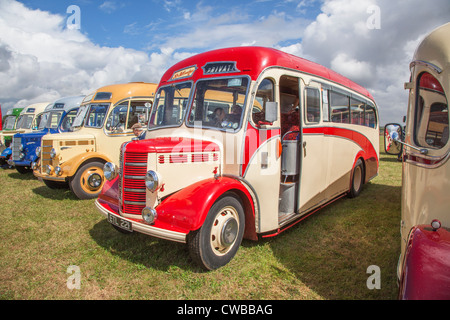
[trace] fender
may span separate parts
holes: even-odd
[[[228,192],[233,192],[237,194],[242,202],[246,218],[246,229],[244,233],[244,238],[252,240],[257,240],[255,228],[255,209],[252,197],[244,185],[238,180],[228,177],[218,177],[205,180],[198,182],[179,191],[166,199],[159,205],[155,208],[158,213],[158,219],[177,227],[191,231],[198,230],[202,226],[209,211],[213,204],[223,195]]]
[[[213,178],[201,181],[187,187],[173,194],[162,201],[155,209],[159,215],[154,227],[170,226],[175,229],[182,230],[186,233],[197,230],[202,226],[207,215],[213,204],[223,195],[228,192],[233,192],[240,197],[244,210],[246,218],[245,222],[246,228],[244,234],[244,238],[251,240],[258,240],[255,224],[255,210],[254,201],[251,195],[243,184],[238,180],[228,177],[220,177],[217,179]],[[118,191],[118,176],[114,180],[105,182],[101,193],[98,199],[98,203],[118,213],[119,212]],[[138,219],[142,222],[141,217]]]
[[[7,158],[12,155],[12,150],[11,148],[7,148],[1,153],[1,157]]]
[[[85,152],[80,154],[61,164],[62,171],[63,173],[61,177],[71,177],[75,175],[77,171],[83,163],[87,162],[87,161],[96,159],[105,162],[112,162],[110,158],[105,155],[101,153],[95,152]]]
[[[403,263],[403,272],[400,278],[399,295],[399,299],[410,300],[450,300],[450,230],[442,227],[435,231],[428,225],[415,226],[411,231]]]

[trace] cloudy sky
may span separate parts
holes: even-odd
[[[406,111],[407,97],[403,85],[409,78],[409,64],[417,45],[423,37],[435,28],[450,21],[450,0],[311,0],[226,0],[146,0],[57,0],[0,0],[0,102],[3,112],[14,106],[25,106],[32,103],[52,101],[62,97],[87,93],[104,85],[134,81],[158,82],[164,71],[176,62],[197,53],[213,49],[234,46],[254,45],[272,47],[306,58],[331,68],[364,86],[372,93],[379,107],[382,124],[392,121],[399,122]]]

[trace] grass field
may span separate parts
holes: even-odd
[[[396,268],[400,247],[399,223],[400,218],[401,165],[394,157],[381,153],[379,176],[366,185],[360,196],[355,199],[344,198],[325,208],[277,237],[257,242],[244,241],[237,255],[227,266],[212,272],[204,272],[191,261],[185,245],[157,239],[140,234],[124,235],[112,228],[96,209],[93,201],[80,201],[68,190],[51,190],[31,174],[22,175],[13,170],[0,170],[0,222],[0,299],[7,300],[95,300],[99,299],[166,300],[184,299],[189,300],[330,300],[386,300],[397,299]],[[368,290],[366,283],[368,278],[367,267],[377,265],[381,271],[381,289]],[[69,290],[66,283],[71,274],[66,271],[72,265],[80,267],[81,289]]]

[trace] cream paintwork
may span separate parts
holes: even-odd
[[[341,137],[304,134],[303,138],[306,143],[306,157],[304,150],[300,151],[304,157],[299,195],[301,207],[294,214],[293,219],[297,217],[349,190],[352,170],[358,153],[363,149],[354,142]],[[164,192],[151,193],[147,190],[146,206],[156,208],[161,198],[195,182],[212,177],[215,166],[219,168],[219,174],[240,176],[243,159],[244,143],[246,131],[245,127],[233,134],[227,134],[223,131],[213,130],[202,130],[198,128],[188,128],[184,124],[178,128],[152,130],[146,133],[146,140],[161,137],[183,137],[213,142],[220,146],[220,162],[212,163],[207,167],[189,164],[175,166],[170,164],[162,166],[157,163],[158,155],[150,154],[148,162],[148,170],[155,170],[161,174],[164,186]],[[281,220],[278,214],[279,204],[281,160],[279,156],[279,145],[282,138],[278,135],[271,138],[258,148],[242,178],[250,193],[255,195],[254,203],[257,211],[255,215],[256,233],[264,233],[278,229],[288,221]],[[277,84],[281,76],[287,75],[299,77],[302,90],[307,85],[311,86],[314,78],[308,75],[277,69],[267,70],[260,78],[260,82],[265,78],[276,79]],[[379,155],[378,130],[354,125],[354,130],[365,134],[370,140],[375,142],[375,151]],[[268,129],[280,127],[280,109],[277,119]],[[256,93],[259,82],[252,81],[250,93]],[[303,125],[308,128],[316,126],[333,126],[333,123],[320,123],[313,125]],[[263,153],[267,154],[267,168],[262,168]],[[249,112],[252,108],[246,107],[244,119],[251,118]],[[246,105],[258,104],[254,100],[250,99]],[[279,101],[279,90],[275,90],[276,101]],[[122,213],[124,217],[132,218],[136,216]],[[321,88],[316,82],[315,87]],[[189,170],[189,175],[184,174]],[[325,84],[331,84],[321,80]],[[367,99],[361,96],[363,100]]]
[[[57,181],[66,181],[75,175],[80,166],[91,159],[98,159],[104,162],[112,162],[118,165],[119,161],[120,147],[124,142],[129,141],[135,137],[131,129],[119,134],[108,133],[104,127],[106,122],[115,106],[125,100],[138,101],[147,101],[152,103],[156,88],[156,84],[140,83],[131,83],[127,84],[107,86],[99,89],[95,92],[112,92],[112,100],[104,101],[106,100],[92,101],[87,97],[81,106],[93,103],[111,103],[102,128],[83,127],[75,132],[46,135],[42,140],[42,152],[47,152],[44,150],[46,145],[51,148],[55,148],[57,154],[56,158],[51,164],[54,168],[59,165],[62,167],[62,176],[56,176],[55,174],[49,175],[43,172],[43,166],[34,171],[34,175],[39,178]],[[43,159],[45,157],[41,157],[42,165],[48,164]],[[96,96],[94,92],[90,97]]]
[[[27,129],[19,129],[12,131],[4,131],[0,132],[0,138],[1,144],[4,144],[5,140],[4,141],[5,137],[12,137],[16,134],[19,133],[23,134],[30,133],[35,131],[39,131],[37,129],[33,129],[33,125],[36,119],[36,117],[44,112],[46,108],[50,103],[51,102],[47,102],[43,103],[39,103],[30,105],[23,109],[23,110],[18,118],[19,118],[24,115],[29,115],[33,116],[33,118],[31,128]],[[36,110],[33,112],[27,112],[29,108],[33,108]],[[39,124],[40,123],[35,124],[38,126]]]
[[[448,194],[450,187],[450,164],[448,160],[450,149],[450,140],[442,149],[427,148],[429,153],[425,156],[410,148],[406,147],[405,154],[432,160],[445,158],[437,165],[428,166],[409,161],[403,163],[401,237],[401,254],[399,262],[403,261],[405,251],[411,228],[416,225],[425,224],[429,225],[434,218],[441,221],[443,227],[450,227],[450,220]],[[415,146],[413,137],[416,89],[416,79],[423,72],[427,72],[434,76],[440,83],[448,100],[450,96],[450,22],[430,33],[421,43],[415,52],[411,69],[412,88],[409,94],[409,100],[407,128],[405,139],[406,143]],[[402,274],[402,264],[398,263],[398,275]],[[438,67],[441,72],[440,74],[432,65]],[[424,62],[431,64],[427,66]]]

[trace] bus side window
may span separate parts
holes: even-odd
[[[306,123],[316,123],[320,122],[320,93],[318,89],[314,88],[306,88],[306,105]]]
[[[274,102],[274,84],[272,80],[266,78],[260,83],[252,109],[252,120],[257,126],[259,122],[263,122],[265,119],[265,107],[267,102]]]
[[[337,123],[349,123],[349,97],[336,92],[331,91],[330,94],[330,105],[331,117],[331,121]]]
[[[433,147],[439,149],[443,148],[447,144],[449,137],[449,126],[448,103],[443,88],[437,79],[429,73],[425,72],[418,76],[418,85],[416,103],[416,119],[415,123],[416,127],[414,131],[416,144],[422,147]]]

